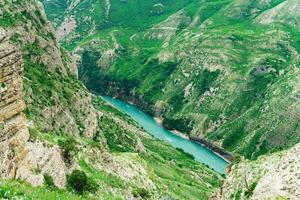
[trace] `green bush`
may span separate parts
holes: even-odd
[[[148,190],[147,190],[143,188],[138,188],[133,191],[133,195],[135,198],[140,197],[143,199],[147,199],[151,197],[151,196]]]
[[[251,197],[253,193],[253,191],[254,191],[256,187],[258,182],[256,181],[252,183],[249,187],[247,191],[245,191],[245,196],[247,197]]]
[[[53,190],[57,189],[57,187],[54,182],[52,177],[48,174],[46,174],[48,173],[44,174],[44,184],[48,189]]]
[[[212,72],[206,69],[204,69],[202,73],[198,75],[195,79],[194,85],[199,94],[200,95],[204,94],[211,86],[216,80],[220,74],[220,70],[212,71]]]
[[[89,179],[85,173],[85,172],[78,170],[74,170],[71,174],[67,176],[67,180],[68,186],[74,190],[76,192],[81,194],[86,191],[93,192],[95,192],[97,189],[97,183],[92,180],[93,179]]]
[[[194,125],[192,121],[186,118],[180,118],[176,119],[165,117],[163,121],[163,126],[168,129],[172,130],[174,129],[181,132],[188,134],[192,131]]]
[[[67,139],[63,141],[64,140],[59,140],[58,143],[62,151],[62,154],[65,160],[65,162],[66,160],[69,164],[72,158],[72,152],[76,152],[77,150],[76,146],[76,142],[73,138],[69,138]]]

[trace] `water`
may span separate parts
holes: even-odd
[[[120,110],[126,113],[145,129],[149,133],[155,137],[161,140],[166,141],[174,147],[183,149],[186,152],[194,156],[197,161],[201,162],[206,164],[215,170],[220,173],[225,174],[225,170],[227,162],[223,159],[210,150],[203,146],[187,139],[185,139],[173,133],[161,126],[150,116],[140,110],[135,106],[127,103],[121,100],[115,99],[111,97],[104,96],[103,98],[107,101],[111,103]]]

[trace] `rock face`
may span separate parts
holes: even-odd
[[[46,173],[53,177],[54,183],[59,187],[64,187],[66,183],[66,167],[61,157],[60,150],[56,147],[47,147],[42,143],[34,143],[28,142],[29,138],[29,132],[26,126],[26,121],[23,112],[25,108],[25,104],[23,100],[23,62],[21,53],[11,44],[8,41],[6,32],[2,29],[0,29],[0,129],[0,178],[16,178],[24,180],[36,186],[44,184],[44,179],[43,175]]]
[[[22,112],[25,108],[25,104],[22,97],[23,79],[23,64],[20,52],[8,42],[6,32],[2,29],[0,29],[0,177],[10,178],[14,178],[16,175],[17,166],[20,160],[26,152],[24,150],[24,146],[29,138],[29,134],[25,124],[25,119]]]
[[[275,7],[262,13],[257,19],[258,22],[262,24],[270,24],[275,22],[286,23],[291,24],[289,25],[299,27],[300,23],[299,24],[300,14],[300,2],[297,0],[286,0],[279,4]]]
[[[300,151],[300,143],[294,147],[286,151],[274,154],[270,156],[264,156],[255,161],[242,161],[232,167],[221,189],[213,199],[218,199],[222,200],[233,199],[250,199],[256,200],[265,199],[275,199],[281,197],[288,199],[295,200],[300,199],[300,193],[298,188],[300,187],[300,159],[299,155]]]
[[[289,151],[283,155],[282,159],[276,165],[276,166],[269,170],[266,175],[263,176],[258,183],[252,195],[252,199],[258,200],[262,198],[265,199],[272,198],[278,196],[288,197],[286,199],[300,199],[300,190],[299,192],[300,184],[300,145],[297,145]]]
[[[17,171],[16,178],[20,179],[25,180],[30,183],[34,186],[38,186],[44,184],[44,174],[47,174],[51,176],[56,186],[63,188],[66,184],[66,177],[67,169],[63,160],[60,153],[60,149],[57,147],[48,147],[44,144],[40,142],[35,143],[27,143],[25,146],[25,150],[29,153],[23,158]]]

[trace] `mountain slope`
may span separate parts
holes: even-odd
[[[191,135],[208,139],[230,151],[238,153],[250,158],[255,158],[262,154],[290,147],[300,141],[298,125],[299,119],[298,95],[299,59],[298,12],[299,2],[292,0],[253,1],[247,0],[212,1],[204,0],[202,1],[177,1],[181,9],[168,12],[170,8],[167,2],[160,2],[167,11],[155,15],[142,25],[138,22],[119,17],[122,22],[114,22],[115,13],[108,11],[107,6],[99,5],[101,12],[94,12],[97,4],[92,2],[83,6],[84,1],[80,1],[76,7],[71,7],[62,13],[65,19],[72,17],[76,20],[82,15],[91,15],[83,10],[90,10],[106,19],[104,13],[108,13],[106,18],[108,26],[93,27],[88,25],[90,32],[81,32],[82,20],[78,20],[76,29],[72,31],[62,40],[62,44],[82,59],[79,71],[79,76],[90,90],[132,101],[154,116],[162,118],[165,126]],[[135,16],[136,9],[147,3],[138,1],[124,2],[109,1],[111,8],[120,4],[129,11],[128,16]],[[49,16],[59,16],[53,8],[64,8],[45,1],[45,6]],[[143,9],[142,15],[138,15],[142,20],[146,20],[143,16],[153,14],[151,10]],[[99,21],[91,19],[95,25]]]
[[[57,198],[68,199],[156,199],[163,198],[188,199],[202,198],[207,199],[217,188],[222,177],[211,169],[195,161],[187,154],[153,138],[127,116],[105,102],[101,98],[91,95],[76,76],[76,68],[68,53],[64,51],[56,41],[53,31],[43,12],[41,4],[36,1],[14,1],[6,0],[0,2],[0,40],[1,44],[0,53],[0,78],[1,82],[0,95],[0,146],[2,147],[0,159],[1,178],[9,178],[18,180],[1,180],[0,187],[0,198],[49,199]],[[84,191],[78,191],[78,184],[86,183],[83,187]],[[78,181],[78,174],[76,170],[80,170],[79,178],[86,177]],[[23,118],[24,101],[26,105]],[[23,182],[29,182],[32,186]]]

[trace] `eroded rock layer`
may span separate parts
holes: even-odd
[[[6,32],[2,29],[0,29],[0,176],[10,178],[16,176],[17,164],[19,162],[19,158],[23,157],[26,153],[23,147],[29,138],[29,134],[25,124],[25,119],[22,112],[25,108],[25,104],[22,97],[23,79],[23,64],[21,54],[17,51],[15,47],[8,42]]]

